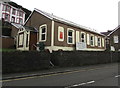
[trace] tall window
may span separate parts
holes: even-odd
[[[98,46],[101,47],[101,38],[98,38]]]
[[[74,30],[72,29],[68,29],[68,42],[67,40],[68,44],[74,44]]]
[[[12,7],[8,6],[7,7],[6,11],[9,12],[10,12],[11,8]]]
[[[60,26],[58,28],[58,41],[64,41],[64,28]]]
[[[14,18],[12,15],[11,22],[15,23],[15,17]]]
[[[20,24],[23,24],[23,19],[20,18],[19,21]]]
[[[13,15],[17,14],[16,13],[16,9],[13,9],[12,12]]]
[[[46,24],[41,26],[40,27],[39,34],[40,38],[39,36],[40,41],[46,41],[46,36],[47,32],[46,34],[47,30],[47,25]]]
[[[90,36],[90,45],[93,46],[94,46],[94,36]]]
[[[19,16],[23,17],[23,12],[21,10],[19,13]]]
[[[5,19],[4,17],[5,21],[9,21],[10,15],[9,14],[5,14]]]
[[[86,42],[85,37],[85,33],[81,33],[81,42]]]
[[[22,46],[23,44],[24,39],[24,35],[22,34],[20,34],[19,37],[19,46]]]
[[[114,39],[114,43],[118,43],[119,42],[118,37],[116,34],[113,38]]]
[[[3,11],[5,11],[10,12],[11,8],[11,7],[7,5],[3,5]]]
[[[6,11],[6,5],[3,4],[3,9],[1,10]]]

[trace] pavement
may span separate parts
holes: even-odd
[[[49,69],[38,71],[28,72],[20,73],[6,74],[2,74],[2,79],[0,79],[1,80],[15,79],[20,78],[28,77],[37,76],[47,75],[52,74],[61,73],[72,72],[73,71],[84,70],[92,68],[92,69],[98,67],[103,67],[107,66],[109,64],[99,64],[97,65],[91,65],[87,66],[73,67],[63,67],[65,68],[61,67],[63,68],[55,67]],[[117,63],[108,63],[110,64],[109,65],[113,65]]]

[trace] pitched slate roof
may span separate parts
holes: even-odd
[[[90,32],[95,33],[100,35],[105,36],[105,35],[99,33],[93,29],[92,29],[88,27],[83,26],[75,23],[71,21],[69,21],[65,19],[61,18],[49,13],[43,11],[35,8],[33,12],[35,11],[43,15],[49,19],[52,20],[60,22],[71,25],[72,26],[77,27]],[[28,18],[25,23],[26,23],[33,13],[31,13],[31,14]]]
[[[120,25],[117,26],[119,27],[117,27],[111,32],[106,36],[109,36],[115,32],[115,31],[119,29],[120,31]]]
[[[29,31],[38,32],[38,30],[34,27],[26,26],[20,25],[22,24],[10,23],[18,29],[18,30],[21,29],[26,29],[24,30]]]

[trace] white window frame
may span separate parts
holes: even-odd
[[[58,26],[58,41],[64,41],[64,27],[60,26]],[[61,40],[60,37],[60,32],[63,32],[63,38]]]
[[[97,38],[98,46],[99,47],[101,47],[101,37],[99,37]],[[100,38],[100,46],[99,43],[98,38],[99,40]]]
[[[81,32],[81,43],[83,39],[85,44],[86,42],[86,33],[85,32]],[[82,38],[82,34],[84,34],[84,38]]]
[[[70,44],[74,44],[75,43],[74,39],[75,41],[74,37],[75,31],[73,29],[69,28],[67,28],[67,43]],[[72,37],[72,41],[73,39],[72,43],[69,43],[69,37]],[[68,32],[71,31],[72,31],[72,36],[68,36]]]
[[[23,45],[24,38],[24,34],[25,33],[19,35],[19,46]]]
[[[90,45],[93,46],[94,46],[95,42],[94,44],[94,35],[92,33],[90,36]],[[93,40],[91,40],[91,37],[93,37]],[[93,45],[91,45],[91,42],[93,42]]]
[[[44,24],[40,26],[39,29],[39,41],[42,42],[43,40],[43,42],[47,40],[46,37],[47,39],[47,24]],[[45,27],[45,33],[42,33],[42,29],[41,29],[44,25]],[[40,39],[42,38],[42,34],[45,34],[45,40]]]

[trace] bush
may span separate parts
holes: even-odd
[[[51,56],[52,58],[52,62],[55,63],[53,64],[61,67],[72,66],[81,66],[86,65],[101,64],[115,62],[119,61],[118,60],[118,56],[120,52],[116,52],[100,51],[61,51],[57,52],[53,52],[52,56]]]
[[[31,51],[27,52],[29,51],[22,51],[24,52],[18,51],[14,52],[3,52],[2,55],[2,71],[3,73],[7,73],[22,72],[31,71],[35,70],[39,70],[49,68],[50,62],[49,64],[50,58],[50,54],[47,52],[43,52]]]

